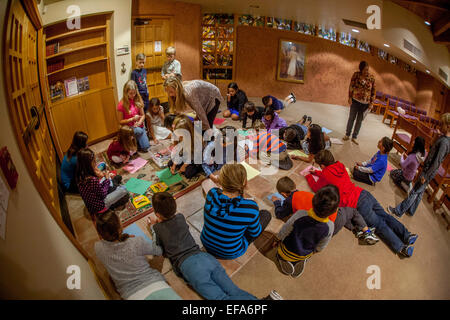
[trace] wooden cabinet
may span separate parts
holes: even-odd
[[[79,131],[86,132],[89,136],[89,142],[100,140],[105,137],[115,133],[118,129],[118,122],[115,110],[114,87],[96,90],[70,98],[64,101],[50,105],[50,113],[58,140],[60,147],[63,151],[67,150],[71,144],[74,132]]]
[[[81,17],[81,29],[69,30],[65,20],[45,26],[44,30],[46,47],[42,48],[46,63],[45,71],[50,113],[52,128],[55,138],[55,142],[58,154],[61,159],[70,145],[73,135],[77,131],[83,131],[89,135],[88,143],[92,143],[113,135],[118,129],[118,121],[116,113],[117,102],[114,94],[115,90],[111,79],[110,56],[110,25],[111,13],[92,15]],[[74,83],[77,90],[73,96],[68,93],[66,83],[70,79],[77,79]],[[58,87],[64,89],[58,91]]]

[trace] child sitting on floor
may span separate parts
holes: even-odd
[[[265,126],[267,131],[270,132],[273,130],[278,130],[282,128],[287,127],[286,121],[280,117],[278,115],[272,108],[266,108],[265,111],[262,121],[263,122]]]
[[[277,259],[284,274],[290,275],[295,278],[299,277],[303,272],[307,261],[314,253],[322,251],[327,245],[331,239],[334,229],[334,224],[328,217],[337,211],[339,204],[339,192],[336,186],[326,186],[318,191],[314,196],[312,200],[312,209],[308,210],[299,210],[284,224],[277,236],[279,240],[279,245],[277,251]]]
[[[154,144],[158,144],[159,140],[170,138],[171,134],[171,131],[164,127],[164,110],[160,103],[160,100],[157,98],[152,98],[149,103],[149,108],[146,114],[146,119],[147,127],[152,138]]]
[[[247,185],[247,173],[245,167],[241,164],[225,164],[221,169],[219,175],[219,183],[222,189],[217,188],[213,188],[208,192],[204,208],[204,225],[201,234],[201,240],[207,252],[221,259],[234,259],[240,257],[246,252],[249,245],[252,242],[260,235],[270,222],[271,218],[270,212],[266,210],[259,210],[258,204],[255,201],[243,198],[244,190]]]
[[[158,271],[150,267],[146,255],[162,255],[162,249],[156,245],[156,241],[148,242],[142,237],[137,237],[123,233],[123,229],[119,218],[114,211],[110,210],[96,217],[96,224],[95,224],[98,234],[102,239],[94,244],[94,248],[96,255],[105,267],[113,281],[117,290],[122,298],[128,300],[181,300],[177,293],[167,284],[163,275]]]
[[[420,163],[422,163],[424,159],[423,158],[425,154],[425,141],[423,137],[418,136],[415,139],[413,147],[411,151],[407,156],[403,154],[400,159],[401,169],[395,169],[390,172],[390,176],[395,184],[407,192],[411,189],[413,180],[415,176]]]
[[[282,109],[286,108],[289,104],[296,102],[296,98],[294,94],[290,93],[282,102],[278,99],[270,95],[264,96],[262,99],[263,105],[264,103],[265,108],[272,108],[276,113],[280,113]]]
[[[130,157],[136,153],[137,149],[137,143],[135,138],[133,129],[128,126],[121,126],[118,133],[117,137],[112,141],[108,148],[107,153],[108,158],[114,163],[118,164],[122,163],[125,164],[129,161]]]
[[[173,128],[172,138],[179,140],[174,142],[174,147],[171,153],[171,159],[168,164],[172,174],[175,174],[177,170],[188,179],[190,179],[202,171],[202,165],[194,163],[194,129],[192,121],[185,115],[181,114],[175,118],[172,126]],[[190,144],[184,142],[183,139],[182,132],[189,133]],[[179,131],[177,136],[177,130]]]
[[[110,208],[114,208],[125,204],[128,202],[129,196],[125,187],[119,185],[121,181],[121,176],[118,175],[111,179],[111,174],[106,170],[102,172],[96,168],[95,155],[93,151],[88,148],[84,148],[79,151],[77,155],[77,164],[76,177],[80,194],[90,214],[94,217],[97,213],[101,213]]]
[[[86,147],[88,136],[87,134],[81,131],[78,131],[74,134],[72,142],[69,148],[63,158],[61,165],[61,172],[60,170],[61,182],[62,182],[64,191],[74,193],[79,193],[75,177],[76,173],[77,159],[77,152],[82,149]]]
[[[362,162],[363,163],[357,162],[355,166],[352,174],[354,179],[361,182],[371,185],[375,185],[375,183],[381,181],[386,171],[387,167],[388,158],[388,154],[391,150],[393,146],[392,140],[387,137],[383,137],[378,143],[377,148],[378,146],[379,151],[374,155],[370,161]]]
[[[255,125],[256,120],[262,121],[262,120],[264,113],[264,108],[262,107],[255,107],[255,103],[249,101],[244,104],[243,113],[242,111],[243,123],[242,128],[247,130],[247,119],[250,118],[251,120],[251,127],[252,129]]]
[[[213,256],[206,252],[201,251],[191,234],[187,223],[183,214],[175,212],[177,209],[176,202],[172,195],[166,192],[161,192],[153,194],[152,203],[156,217],[156,219],[149,218],[149,221],[156,244],[163,248],[164,256],[170,259],[174,272],[192,286],[194,290],[207,300],[256,300],[257,298],[249,293],[237,287],[229,277],[223,267]],[[272,296],[276,293],[272,291]]]
[[[219,133],[215,137],[214,141],[208,143],[203,152],[203,162],[202,167],[207,177],[209,177],[214,183],[218,184],[218,176],[214,173],[220,170],[224,164],[234,162],[238,163],[244,160],[240,155],[237,136],[233,127],[226,127],[221,129]]]
[[[302,146],[303,152],[307,155],[306,157],[302,156],[297,156],[293,155],[291,159],[301,160],[310,163],[313,161],[315,154],[322,150],[330,149],[331,145],[331,140],[326,134],[322,132],[322,128],[316,124],[312,124],[308,129],[306,136],[306,139],[302,142]]]
[[[276,186],[278,192],[286,198],[283,202],[274,196],[272,200],[275,206],[275,213],[277,218],[281,219],[289,216],[299,210],[308,210],[312,208],[312,200],[314,195],[312,193],[304,191],[298,191],[297,192],[295,182],[287,176],[279,179]],[[356,209],[347,207],[339,207],[337,213],[329,216],[329,218],[334,224],[334,229],[333,236],[338,233],[343,226],[353,232],[356,236],[364,241],[368,244],[374,244],[380,240],[373,234],[373,229],[368,228],[367,225],[362,217]]]

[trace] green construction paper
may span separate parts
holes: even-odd
[[[166,168],[162,170],[157,172],[156,174],[160,180],[164,182],[168,186],[179,182],[182,181],[182,178],[179,173],[172,175],[170,168]]]
[[[251,134],[251,130],[238,130],[238,134],[244,136],[249,136]]]
[[[134,178],[130,178],[126,184],[125,185],[126,189],[130,192],[138,194],[144,194],[150,186],[152,183],[152,182],[144,180]]]

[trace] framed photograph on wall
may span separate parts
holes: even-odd
[[[279,54],[278,60],[277,75],[277,80],[291,82],[304,83],[306,63],[306,44],[290,40],[280,39]]]

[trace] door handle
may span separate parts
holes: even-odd
[[[24,139],[25,144],[28,144],[30,140],[32,131],[40,129],[39,128],[41,123],[40,114],[41,113],[43,109],[43,105],[42,104],[39,108],[33,105],[30,109],[31,116],[32,118],[25,129],[25,130],[22,135],[23,141]]]

